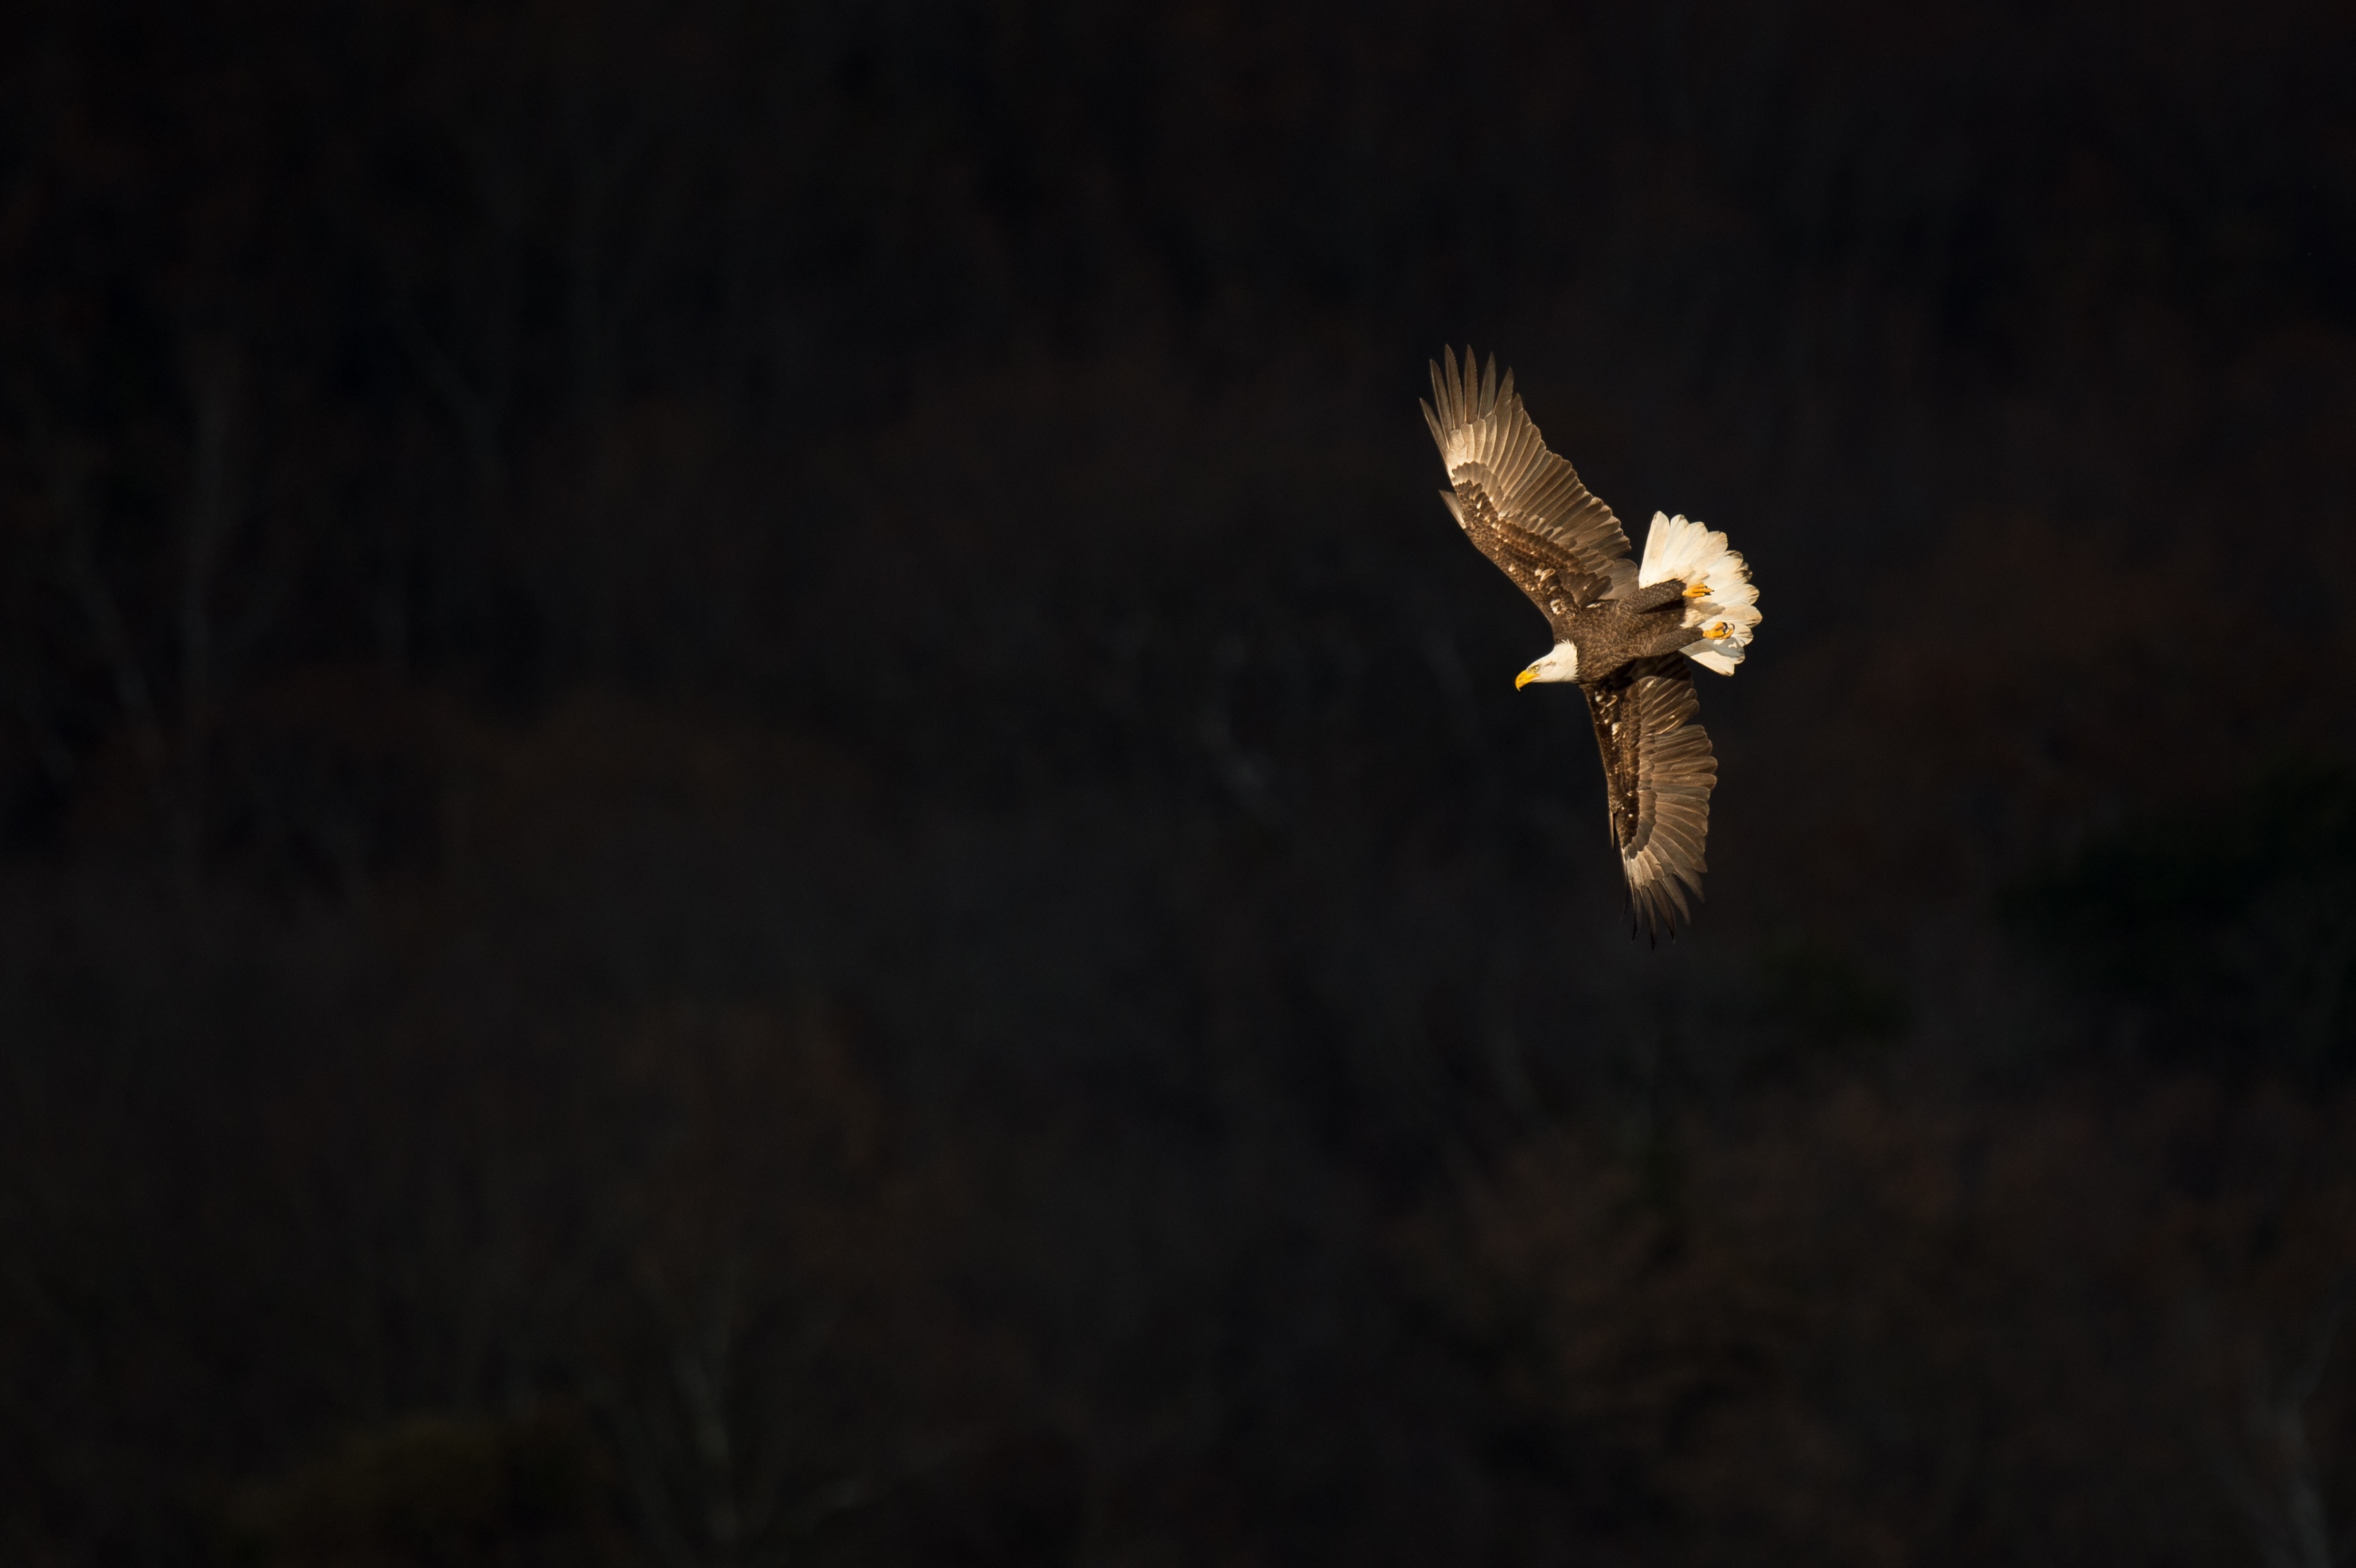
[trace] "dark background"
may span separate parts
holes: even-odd
[[[0,1557],[21,1563],[2241,1563],[2322,1568],[2356,1535],[2356,1346],[2334,1346],[2356,1279],[2356,13],[2341,3],[1311,5],[24,2],[0,19]],[[1544,431],[1640,534],[1656,507],[1727,528],[1763,585],[1763,634],[1737,680],[1699,679],[1722,768],[1703,918],[1672,947],[1631,944],[1580,700],[1511,686],[1544,627],[1449,522],[1417,400],[1428,356],[1468,338],[1511,363]]]

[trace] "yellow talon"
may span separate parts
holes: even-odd
[[[1704,637],[1714,639],[1722,639],[1730,635],[1730,629],[1724,621],[1715,624],[1705,630]]]
[[[1688,585],[1685,589],[1683,596],[1689,598],[1705,596],[1709,591],[1707,582]]]

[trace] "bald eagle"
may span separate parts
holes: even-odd
[[[1691,915],[1687,897],[1700,898],[1709,799],[1718,768],[1706,732],[1690,721],[1697,707],[1691,665],[1730,676],[1742,660],[1761,617],[1744,558],[1700,523],[1655,512],[1641,562],[1630,559],[1630,543],[1612,510],[1585,488],[1569,462],[1547,449],[1506,373],[1500,382],[1494,359],[1479,373],[1469,348],[1461,372],[1452,349],[1430,368],[1435,401],[1422,407],[1453,487],[1440,494],[1463,532],[1541,610],[1554,633],[1554,647],[1516,676],[1516,688],[1534,682],[1576,682],[1587,702],[1601,755],[1611,831],[1618,848],[1635,926],[1656,939]]]

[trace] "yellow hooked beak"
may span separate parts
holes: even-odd
[[[1537,672],[1535,668],[1526,668],[1517,674],[1515,684],[1517,690],[1537,679]]]

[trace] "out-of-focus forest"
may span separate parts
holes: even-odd
[[[2084,0],[2055,5],[1242,4],[29,0],[0,13],[0,1559],[26,1564],[2250,1564],[2327,1568],[2356,1542],[2356,10],[2318,0]],[[1512,683],[1543,623],[1451,524],[1416,399],[1442,341],[1508,362],[1545,432],[1637,532],[1656,508],[1727,528],[1763,585],[1763,634],[1738,679],[1699,678],[1722,768],[1702,918],[1673,946],[1632,944],[1580,699]]]

